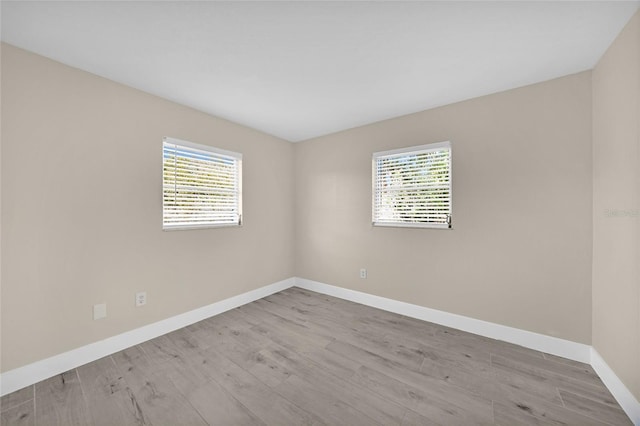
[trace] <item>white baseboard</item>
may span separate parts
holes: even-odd
[[[295,278],[295,285],[305,289],[325,294],[388,311],[487,337],[503,341],[585,363],[591,363],[591,346],[541,334],[463,316],[412,304],[330,285],[302,278]]]
[[[114,336],[76,349],[5,372],[0,375],[0,395],[5,395],[53,376],[96,360],[127,348],[240,306],[293,286],[296,281],[293,277],[209,305]]]
[[[595,348],[591,348],[591,364],[594,369],[603,382],[629,417],[634,425],[640,426],[640,403],[609,366],[600,355]]]

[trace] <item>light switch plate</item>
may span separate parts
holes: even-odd
[[[97,304],[93,306],[93,318],[94,320],[98,320],[106,317],[107,315],[107,308],[106,303],[101,303],[103,304]]]

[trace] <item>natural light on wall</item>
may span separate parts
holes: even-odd
[[[451,184],[451,146],[449,141],[388,151],[373,153],[373,225],[380,226],[420,227],[439,228],[451,228],[452,189]]]
[[[242,154],[170,138],[164,138],[163,143],[163,230],[190,229],[240,225],[242,216],[242,202],[241,173]]]

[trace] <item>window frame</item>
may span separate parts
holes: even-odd
[[[163,137],[162,144],[162,231],[169,231],[207,229],[229,227],[237,227],[242,226],[243,220],[243,199],[242,170],[243,154],[236,152],[222,149],[207,145],[201,144],[170,137]],[[221,158],[231,158],[236,162],[237,208],[238,219],[237,222],[212,223],[186,224],[173,225],[165,223],[165,181],[164,176],[165,154],[165,146],[172,145],[205,152]]]
[[[450,141],[439,142],[384,151],[374,152],[372,155],[372,226],[377,227],[421,228],[430,229],[452,229],[453,199],[453,153]],[[406,155],[419,154],[445,150],[449,150],[449,178],[448,182],[449,186],[449,207],[447,223],[423,222],[378,221],[377,214],[376,203],[378,195],[377,180],[378,165],[377,160],[383,157],[390,157]]]

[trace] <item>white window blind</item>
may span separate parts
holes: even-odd
[[[451,228],[451,149],[449,141],[389,151],[373,153],[373,224],[379,226],[395,226]]]
[[[163,145],[163,229],[186,229],[238,225],[241,224],[241,209],[242,205],[241,174],[242,154],[227,151],[170,138],[164,138]]]

